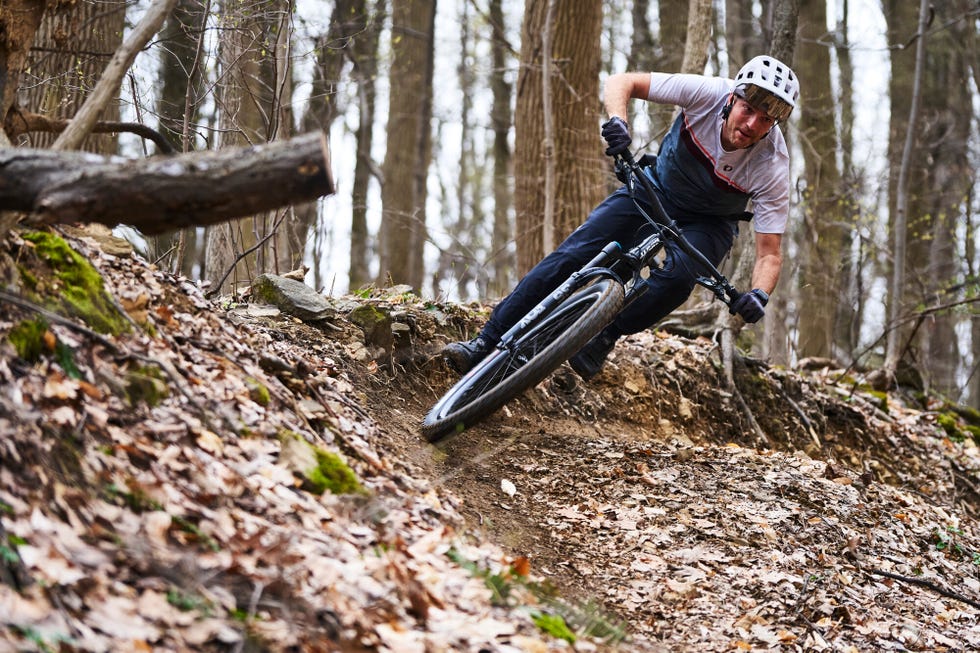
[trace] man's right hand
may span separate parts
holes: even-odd
[[[627,151],[632,141],[627,123],[622,119],[615,115],[601,125],[601,134],[608,146],[604,153],[608,156],[614,156]]]
[[[738,314],[748,323],[753,323],[757,322],[763,318],[765,314],[765,307],[768,303],[769,297],[767,293],[760,289],[756,288],[742,294],[732,302],[729,309],[731,314]]]

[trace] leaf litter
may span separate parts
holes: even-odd
[[[435,354],[443,342],[469,334],[484,309],[435,305],[390,290],[338,300],[339,317],[313,324],[240,301],[209,302],[197,285],[157,270],[135,256],[106,255],[89,236],[71,241],[102,273],[112,294],[138,327],[129,335],[103,340],[60,322],[48,324],[52,336],[69,346],[79,374],[71,375],[52,354],[31,363],[18,357],[5,335],[32,311],[6,304],[0,318],[0,537],[0,650],[536,651],[975,650],[980,647],[980,545],[976,526],[978,450],[971,439],[952,440],[937,427],[937,414],[895,394],[886,401],[841,385],[838,374],[752,369],[774,392],[748,398],[773,447],[761,447],[720,382],[711,342],[662,333],[635,335],[615,351],[609,368],[588,386],[563,370],[475,429],[432,447],[417,433],[421,416],[452,378]],[[342,458],[365,487],[364,494],[313,493],[303,476],[305,454],[288,445],[287,433]],[[345,310],[367,302],[392,314],[402,341],[386,349],[342,317]],[[568,639],[540,627],[542,614],[560,615],[577,636]],[[782,392],[807,416],[820,444],[786,406]],[[16,255],[15,239],[7,241],[7,257]]]

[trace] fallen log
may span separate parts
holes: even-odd
[[[326,140],[322,133],[313,133],[282,141],[275,141],[261,145],[134,160],[80,152],[7,148],[0,149],[0,211],[28,212],[28,223],[52,224],[85,221],[108,225],[129,224],[148,236],[191,226],[204,226],[310,201],[335,192]]]

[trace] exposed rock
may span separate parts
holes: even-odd
[[[284,313],[291,315],[308,322],[314,322],[333,317],[337,314],[336,310],[324,297],[308,286],[298,280],[271,274],[261,274],[253,282],[251,288],[252,296],[260,302],[276,306]]]

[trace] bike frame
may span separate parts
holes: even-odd
[[[647,288],[639,282],[641,271],[653,264],[655,256],[670,242],[675,244],[695,262],[705,273],[695,275],[695,282],[711,291],[720,301],[729,305],[741,295],[708,259],[686,239],[677,223],[668,216],[650,180],[628,150],[614,157],[617,173],[625,173],[627,191],[641,215],[654,229],[654,233],[625,253],[618,242],[611,242],[598,254],[564,282],[530,311],[501,337],[497,348],[507,348],[510,343],[566,299],[589,279],[597,277],[615,278],[627,288],[626,306]],[[650,215],[643,207],[637,193],[637,182],[642,187],[654,215]],[[629,273],[626,278],[618,273],[624,265]]]

